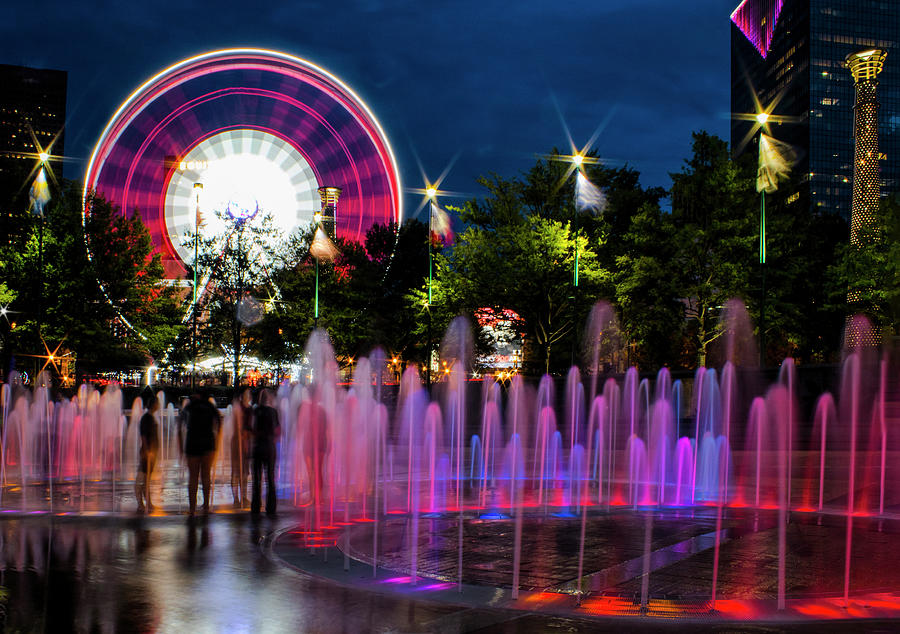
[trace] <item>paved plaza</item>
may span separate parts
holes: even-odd
[[[67,510],[4,513],[0,523],[2,562],[2,619],[6,631],[106,631],[503,632],[628,630],[799,631],[893,630],[900,615],[900,598],[890,590],[900,586],[900,569],[894,543],[900,522],[859,518],[855,527],[851,605],[845,606],[841,597],[845,528],[844,517],[794,513],[787,530],[787,605],[784,611],[775,610],[777,563],[777,512],[727,511],[721,525],[717,605],[710,604],[716,524],[715,508],[647,513],[624,508],[590,512],[586,519],[583,587],[590,590],[580,605],[575,594],[581,518],[532,512],[523,520],[519,597],[513,598],[511,587],[515,522],[509,518],[482,519],[471,511],[463,517],[463,583],[459,584],[458,515],[420,517],[417,532],[406,515],[390,515],[378,523],[378,558],[373,563],[374,521],[339,524],[314,530],[310,512],[283,504],[277,517],[257,517],[233,509],[219,497],[213,514],[191,518],[182,513],[174,490],[161,498],[162,508],[151,516],[130,513],[128,492],[116,492],[122,510],[77,513]],[[650,529],[650,554],[646,604],[641,601],[646,538]],[[418,535],[415,584],[411,574],[411,535]]]

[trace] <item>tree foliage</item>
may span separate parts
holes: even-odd
[[[40,355],[59,346],[76,353],[76,373],[146,365],[150,359],[159,359],[171,345],[178,328],[176,298],[161,281],[163,271],[158,254],[153,253],[150,237],[138,214],[123,215],[100,196],[89,196],[84,221],[81,185],[64,180],[46,209],[46,218],[28,217],[28,224],[16,242],[3,248],[0,274],[16,296],[9,308],[16,324],[6,341],[4,366],[16,355]]]
[[[197,288],[192,290],[191,302],[196,295],[197,301],[190,313],[190,327],[193,331],[196,316],[196,342],[190,342],[193,332],[184,334],[190,347],[196,346],[199,356],[216,356],[224,351],[230,357],[235,385],[242,374],[241,363],[252,347],[244,331],[258,322],[253,314],[259,305],[259,296],[265,292],[268,281],[267,259],[276,251],[280,236],[273,226],[271,216],[266,216],[259,222],[252,222],[244,218],[227,215],[223,210],[214,210],[225,227],[224,233],[210,236],[189,234],[185,238],[185,246],[196,246],[197,252],[195,277],[193,267],[189,272],[192,281],[196,276]]]
[[[339,252],[333,262],[320,261],[318,279],[319,311],[318,327],[328,332],[339,360],[347,363],[379,345],[409,361],[424,360],[424,341],[415,336],[418,308],[407,305],[405,298],[412,288],[420,286],[427,273],[427,229],[420,221],[409,220],[402,224],[375,225],[368,230],[364,245],[340,238],[333,240]],[[259,331],[259,351],[267,358],[283,362],[300,357],[307,337],[314,327],[314,299],[316,291],[316,263],[309,250],[314,232],[310,229],[287,243],[279,260],[273,268],[271,281],[278,294]]]
[[[883,200],[871,224],[861,227],[856,244],[845,242],[838,247],[834,262],[827,272],[830,305],[844,317],[858,313],[866,315],[888,337],[900,334],[900,198],[894,196]]]
[[[577,336],[576,329],[584,320],[594,297],[610,291],[611,272],[600,263],[597,250],[605,241],[605,224],[602,219],[577,213],[574,204],[574,177],[568,163],[552,160],[540,160],[523,178],[505,179],[498,176],[478,179],[488,192],[483,201],[472,200],[457,210],[466,227],[449,253],[438,255],[433,304],[435,322],[441,329],[453,315],[462,313],[470,316],[479,308],[490,308],[496,313],[509,308],[519,315],[520,323],[513,325],[524,333],[524,366],[532,371],[557,371],[572,361]],[[579,263],[579,285],[576,292],[574,281],[576,249]],[[425,290],[411,296],[412,302],[423,303]]]

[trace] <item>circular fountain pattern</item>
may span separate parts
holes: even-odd
[[[211,52],[179,62],[149,79],[122,104],[105,128],[91,156],[85,179],[85,195],[93,189],[127,213],[138,209],[171,278],[183,275],[187,252],[181,247],[185,231],[193,229],[193,184],[204,183],[205,217],[212,217],[213,207],[236,197],[251,199],[272,215],[285,234],[306,225],[321,205],[316,190],[319,186],[336,186],[342,189],[336,221],[336,234],[360,242],[371,224],[397,221],[402,217],[399,174],[391,148],[380,124],[362,100],[338,78],[309,62],[280,52],[254,49],[231,49]]]

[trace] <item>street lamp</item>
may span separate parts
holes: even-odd
[[[38,172],[30,191],[31,211],[39,216],[39,259],[38,266],[39,270],[38,281],[38,333],[40,337],[43,319],[43,288],[44,280],[43,257],[43,235],[45,215],[44,206],[50,199],[49,187],[46,176],[46,170],[50,156],[47,152],[41,149],[37,156],[39,160]]]
[[[427,360],[425,368],[427,385],[430,390],[431,382],[432,348],[432,317],[431,308],[433,301],[433,240],[436,233],[446,238],[452,234],[450,220],[447,212],[441,209],[437,202],[437,197],[441,194],[440,185],[456,158],[454,158],[435,183],[426,180],[424,188],[410,190],[424,195],[422,202],[416,210],[416,214],[427,204],[429,215],[427,236],[428,254],[428,276],[427,297],[422,303],[428,313],[427,344]]]
[[[760,366],[765,368],[766,360],[765,312],[766,306],[766,220],[765,208],[766,193],[774,193],[778,188],[778,181],[787,177],[792,161],[791,152],[788,145],[779,142],[767,134],[770,115],[765,112],[760,112],[755,117],[760,129],[758,140],[758,167],[756,188],[760,195],[759,248],[759,263],[761,271],[761,294],[759,328],[760,334]]]
[[[194,242],[193,277],[192,320],[192,362],[191,385],[192,391],[195,387],[196,373],[197,341],[197,312],[198,290],[198,271],[199,241],[199,227],[201,223],[201,211],[200,202],[203,185],[201,182],[195,182],[193,186],[195,213]]]
[[[435,187],[430,186],[426,188],[426,195],[429,201],[429,222],[427,239],[428,243],[428,297],[426,306],[428,314],[427,345],[426,382],[429,390],[431,386],[432,350],[432,313],[431,309],[432,301],[433,263],[433,229],[437,191]]]
[[[584,164],[600,162],[596,157],[588,157],[582,149],[568,156],[560,157],[572,163],[572,167],[566,172],[565,180],[574,170],[576,179],[575,186],[575,196],[573,214],[574,238],[573,297],[573,334],[572,361],[574,365],[577,340],[578,303],[579,297],[579,240],[580,228],[577,214],[588,209],[598,214],[605,209],[606,203],[605,197],[600,189],[589,181],[585,173]]]
[[[770,127],[773,123],[799,123],[802,119],[796,116],[776,115],[773,111],[783,96],[783,92],[776,95],[773,101],[765,107],[752,91],[755,112],[733,113],[732,118],[737,120],[751,122],[752,124],[738,147],[740,152],[756,135],[758,143],[759,158],[756,185],[760,198],[759,243],[759,261],[761,276],[760,316],[759,321],[760,365],[765,366],[766,358],[765,323],[766,293],[766,241],[765,194],[775,192],[778,188],[778,181],[786,178],[797,157],[789,144],[778,141],[769,135]]]

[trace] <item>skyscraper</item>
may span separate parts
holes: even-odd
[[[796,147],[799,157],[792,182],[778,191],[786,205],[809,205],[819,213],[836,213],[850,221],[854,157],[854,124],[855,82],[846,64],[848,55],[868,49],[879,49],[888,53],[878,85],[878,131],[880,187],[881,195],[900,191],[900,16],[900,0],[745,0],[732,12],[732,79],[731,108],[733,115],[754,115],[762,109],[772,115],[769,121],[772,136]],[[750,117],[732,119],[731,140],[735,156],[757,153],[755,123]]]
[[[52,144],[52,156],[62,156],[64,149],[63,131],[66,115],[67,72],[57,70],[48,70],[0,64],[0,156],[0,244],[7,244],[16,234],[21,221],[17,218],[27,212],[29,183],[27,178],[38,161],[37,153]],[[61,175],[61,161],[51,159],[50,165],[57,175]]]

